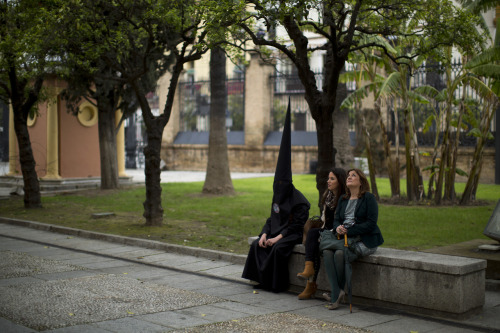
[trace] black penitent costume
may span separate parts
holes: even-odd
[[[252,243],[250,249],[243,272],[242,277],[259,283],[261,288],[277,292],[287,290],[289,283],[288,259],[295,245],[302,242],[303,227],[309,216],[310,204],[303,194],[292,185],[291,160],[290,104],[290,103],[289,102],[273,185],[273,199],[271,209],[271,215],[267,220],[259,236],[266,234],[268,239],[273,238],[280,234],[284,237],[273,245],[264,248],[259,246],[259,238]]]

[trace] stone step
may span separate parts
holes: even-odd
[[[99,177],[92,177],[90,178],[75,178],[53,179],[49,180],[45,179],[41,179],[39,183],[40,185],[40,191],[42,195],[47,194],[52,194],[72,192],[93,189],[98,189],[101,181]],[[18,176],[11,177],[9,176],[0,176],[0,188],[2,193],[15,193],[19,195],[23,195],[23,182],[22,177]],[[119,181],[121,185],[127,185],[132,184],[132,177],[120,177]]]

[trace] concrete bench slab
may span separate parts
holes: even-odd
[[[352,264],[353,269],[352,288],[354,303],[377,305],[432,316],[459,319],[467,317],[477,312],[483,307],[485,299],[485,279],[486,261],[481,259],[385,248],[379,248],[375,254],[359,259]],[[296,245],[289,261],[290,283],[290,291],[302,291],[306,282],[296,277],[297,273],[302,272],[304,265],[304,246]],[[322,265],[317,282],[319,290],[317,296],[330,289],[326,274]],[[258,237],[249,237],[249,244]]]

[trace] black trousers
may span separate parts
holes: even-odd
[[[320,232],[324,229],[318,228],[311,228],[308,232],[306,237],[305,248],[305,260],[314,262],[314,269],[315,273],[312,281],[316,281],[321,264],[321,259],[319,249],[319,242]]]

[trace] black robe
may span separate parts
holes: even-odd
[[[289,285],[289,280],[288,259],[293,250],[294,246],[302,242],[303,232],[303,227],[308,218],[310,205],[306,198],[299,191],[294,188],[292,199],[288,201],[290,204],[285,216],[281,216],[282,224],[279,226],[273,223],[273,216],[269,217],[266,222],[259,237],[265,232],[268,239],[275,237],[280,233],[284,236],[272,246],[263,248],[258,245],[259,239],[255,240],[251,245],[242,276],[243,278],[258,282],[261,288],[275,292],[279,292],[287,290]]]

